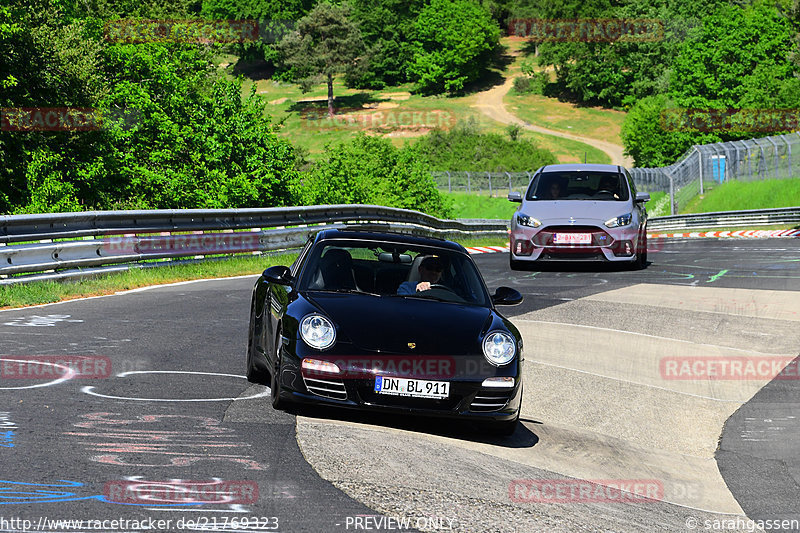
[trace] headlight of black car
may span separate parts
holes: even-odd
[[[316,349],[323,350],[333,345],[336,337],[336,332],[334,327],[330,320],[323,316],[318,314],[312,314],[307,316],[301,321],[300,330],[300,334],[303,341],[311,347]]]
[[[506,332],[500,331],[494,331],[487,334],[483,341],[483,352],[487,360],[493,365],[500,366],[507,364],[513,359],[516,353],[516,345],[512,336]]]

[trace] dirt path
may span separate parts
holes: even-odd
[[[568,139],[584,143],[597,148],[608,154],[612,163],[630,167],[634,165],[632,159],[623,155],[623,147],[616,144],[592,138],[575,135],[534,125],[524,121],[506,110],[503,98],[513,86],[513,77],[508,77],[503,84],[494,87],[477,95],[476,103],[471,106],[479,109],[490,118],[505,124],[517,124],[526,129],[540,133]]]

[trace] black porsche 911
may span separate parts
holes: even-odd
[[[251,381],[270,385],[273,407],[280,409],[290,401],[402,413],[472,419],[498,434],[512,434],[518,422],[522,396],[522,338],[514,325],[495,310],[497,305],[514,305],[523,301],[519,291],[501,286],[491,297],[475,264],[461,245],[445,240],[401,234],[349,229],[321,231],[307,242],[292,267],[276,266],[266,269],[255,284],[252,300],[247,357],[247,377]]]

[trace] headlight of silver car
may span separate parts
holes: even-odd
[[[626,226],[631,224],[632,220],[632,213],[628,213],[605,221],[604,225],[610,228]]]
[[[516,346],[513,337],[505,332],[499,331],[495,331],[487,334],[483,342],[483,351],[485,356],[490,363],[499,366],[509,363],[513,358],[516,352]]]
[[[521,214],[516,214],[516,220],[518,225],[526,226],[535,228],[541,226],[541,222],[534,218],[527,215]]]
[[[335,329],[330,320],[323,316],[318,314],[312,314],[307,316],[301,321],[300,330],[300,334],[303,341],[311,347],[322,350],[334,345],[336,334]]]

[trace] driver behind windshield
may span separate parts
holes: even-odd
[[[420,281],[408,281],[401,283],[396,294],[405,295],[411,295],[417,292],[425,291],[430,289],[432,284],[438,283],[442,276],[443,270],[443,264],[439,258],[435,256],[428,256],[420,262],[418,269]]]

